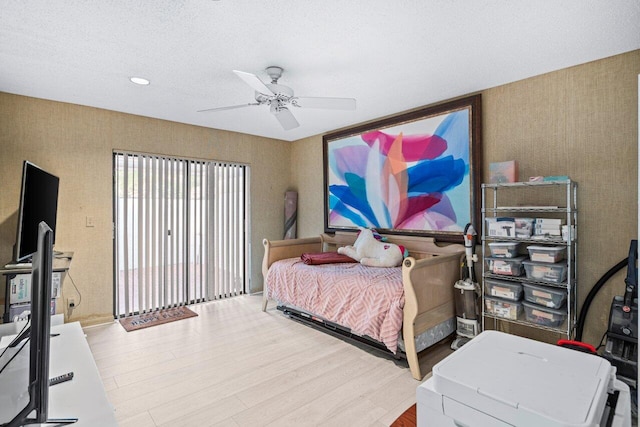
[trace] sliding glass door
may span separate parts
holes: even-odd
[[[244,165],[185,159],[135,153],[114,152],[114,292],[116,317],[146,312],[168,307],[243,294],[248,276],[248,196],[249,168]]]

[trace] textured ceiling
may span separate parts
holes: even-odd
[[[252,0],[92,0],[4,0],[0,8],[0,91],[291,141],[556,70],[640,48],[640,0],[535,0],[526,2],[502,0],[356,0]],[[358,101],[355,112],[291,108],[301,127],[284,131],[265,105],[203,114],[196,110],[254,102],[252,89],[231,71],[240,70],[253,73],[268,83],[264,68],[274,64],[286,69],[279,83],[292,87],[296,95],[315,97],[353,97]],[[135,86],[127,78],[140,75],[152,81],[149,86]]]

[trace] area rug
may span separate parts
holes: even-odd
[[[410,407],[394,421],[391,425],[391,427],[415,427],[417,423],[416,404],[414,404]]]
[[[198,316],[198,314],[184,306],[170,308],[128,317],[120,319],[120,323],[124,328],[128,332],[167,323],[192,317]]]

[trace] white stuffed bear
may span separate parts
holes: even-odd
[[[393,267],[401,265],[405,254],[405,248],[396,244],[380,241],[374,237],[374,233],[371,229],[361,228],[359,234],[353,245],[341,247],[337,249],[338,253],[346,255],[367,266],[380,267]]]

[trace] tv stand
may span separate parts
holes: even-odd
[[[97,426],[106,427],[117,426],[114,410],[108,399],[96,365],[82,329],[78,322],[74,322],[51,327],[51,334],[60,334],[50,338],[50,362],[49,373],[50,379],[73,370],[74,376],[72,380],[49,387],[48,423],[72,422],[77,419],[73,427],[93,427]],[[14,393],[21,392],[20,387],[13,383],[9,377],[0,382],[0,396],[10,396]],[[7,409],[2,407],[3,399],[0,399],[0,415]],[[22,361],[28,364],[28,357]]]
[[[45,426],[50,424],[56,426],[73,424],[78,422],[78,418],[68,418],[66,419],[48,419],[44,424]]]
[[[26,426],[36,426],[34,425],[41,426],[41,427],[50,425],[55,426],[59,426],[73,424],[78,422],[78,418],[67,418],[63,419],[49,419],[43,423],[32,422],[28,422],[25,424],[21,424],[21,427]]]

